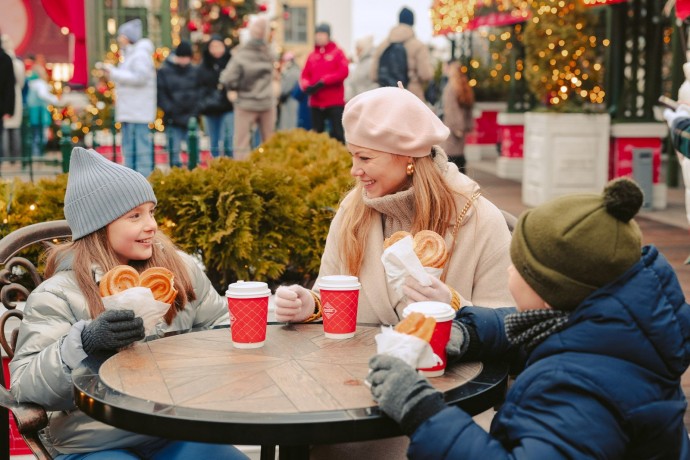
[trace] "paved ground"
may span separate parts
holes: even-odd
[[[640,213],[636,219],[642,231],[644,244],[654,244],[664,254],[676,271],[686,297],[690,298],[690,265],[684,265],[684,261],[690,254],[690,238],[688,232],[688,225],[685,215],[683,189],[670,189],[669,194],[669,207],[663,211],[653,211]],[[478,181],[483,190],[485,196],[495,203],[498,207],[516,215],[527,209],[521,202],[521,182],[501,179],[494,174],[495,164],[489,160],[470,167],[469,175]],[[683,388],[686,396],[690,401],[690,370],[684,374],[682,380]],[[685,420],[686,427],[690,432],[690,408],[686,411]]]

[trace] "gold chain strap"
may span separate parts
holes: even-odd
[[[452,241],[448,260],[447,260],[441,275],[441,281],[445,283],[446,278],[448,269],[450,265],[450,260],[453,254],[457,238],[458,233],[462,223],[474,201],[481,196],[481,191],[476,191],[470,198],[466,203],[464,207],[458,215],[453,229],[451,233],[452,237]]]

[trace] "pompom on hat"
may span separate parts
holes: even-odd
[[[398,87],[383,87],[364,92],[351,99],[345,106],[343,116],[343,125],[346,142],[362,147],[394,154],[413,157],[422,157],[430,155],[432,146],[439,144],[449,136],[450,131],[428,106],[399,83]]]
[[[72,231],[72,239],[75,241],[104,227],[136,207],[147,202],[157,203],[157,199],[149,182],[142,174],[124,166],[111,162],[96,152],[79,147],[74,147],[70,160],[70,167],[64,202],[64,215]]]
[[[576,194],[560,197],[525,212],[520,216],[511,241],[511,257],[514,267],[539,296],[554,309],[569,311],[573,310],[595,291],[618,278],[641,259],[641,232],[633,218],[643,204],[643,191],[632,181],[624,178],[611,181],[602,194]]]
[[[134,19],[124,23],[119,27],[118,31],[118,35],[122,35],[126,37],[131,43],[135,43],[142,38],[142,23],[140,19]]]

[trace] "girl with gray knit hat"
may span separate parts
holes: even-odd
[[[72,241],[49,249],[46,262],[45,279],[28,297],[13,359],[10,365],[12,379],[11,390],[18,401],[40,404],[49,412],[49,423],[42,435],[43,442],[57,459],[138,459],[156,456],[160,458],[247,458],[232,446],[215,445],[175,441],[130,433],[96,421],[76,409],[72,394],[72,372],[91,356],[108,356],[144,337],[143,321],[130,310],[105,310],[99,292],[98,282],[103,274],[117,265],[129,265],[140,272],[150,267],[164,267],[173,272],[178,295],[168,311],[156,326],[156,334],[229,323],[227,303],[214,289],[206,276],[191,256],[178,251],[170,240],[158,231],[154,214],[157,200],[150,184],[143,175],[106,159],[94,151],[77,147],[73,150],[64,202],[64,213],[72,232]]]
[[[411,440],[408,456],[412,459],[515,458],[538,459],[690,459],[690,441],[683,421],[686,403],[680,381],[690,362],[690,310],[673,269],[653,245],[642,247],[640,230],[633,219],[643,202],[642,190],[630,180],[622,179],[610,183],[602,194],[582,194],[560,197],[522,214],[512,238],[509,284],[517,308],[490,309],[479,307],[464,307],[455,318],[448,350],[449,360],[509,360],[514,371],[523,369],[510,388],[487,433],[463,409],[445,406],[442,394],[405,362],[391,356],[377,355],[370,360],[371,391],[380,408],[399,423]]]

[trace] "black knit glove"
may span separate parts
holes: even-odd
[[[320,80],[316,83],[312,85],[309,86],[304,90],[307,95],[311,95],[315,93],[322,88],[325,84],[324,82]]]
[[[102,351],[116,351],[136,341],[144,338],[144,329],[142,317],[135,317],[133,310],[107,310],[86,326],[82,332],[81,336],[83,349],[89,355],[95,352]]]
[[[453,321],[451,331],[450,338],[446,346],[447,362],[452,363],[457,362],[466,352],[469,347],[470,340],[468,331],[467,331],[466,326],[458,321]]]
[[[426,420],[446,407],[441,393],[430,385],[428,381],[409,365],[398,358],[387,355],[379,354],[370,359],[369,364],[371,371],[367,379],[371,385],[371,391],[381,410],[401,425],[401,427],[406,434],[411,435]]]

